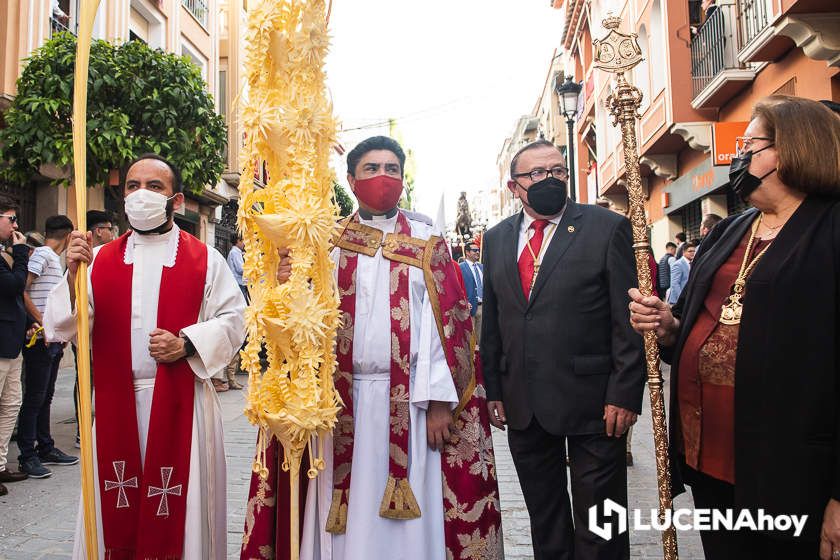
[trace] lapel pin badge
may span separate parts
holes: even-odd
[[[573,233],[575,231],[575,227],[573,225],[569,225],[567,229],[569,233]]]

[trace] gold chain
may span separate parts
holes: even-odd
[[[539,251],[539,255],[535,254],[531,245],[531,240],[533,234],[526,239],[526,246],[531,254],[534,262],[534,273],[529,288],[529,292],[533,290],[539,271],[542,257],[544,256],[547,246],[546,241],[547,240],[558,224],[549,223],[549,226],[543,232],[543,240]],[[530,228],[529,226],[529,231],[537,232],[533,227],[533,221]]]
[[[738,275],[731,289],[731,293],[722,307],[719,323],[730,325],[736,325],[740,323],[743,309],[743,304],[741,300],[744,294],[744,290],[747,279],[757,264],[760,259],[769,248],[770,243],[757,255],[752,259],[749,258],[755,241],[757,231],[762,219],[760,215],[751,228],[751,233],[741,265]]]

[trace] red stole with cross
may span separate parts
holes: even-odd
[[[195,376],[184,358],[168,364],[159,363],[156,373],[145,459],[141,462],[131,357],[131,314],[133,265],[123,263],[129,233],[100,248],[91,275],[95,304],[95,318],[92,336],[93,361],[97,364],[94,384],[95,394],[97,462],[105,554],[108,559],[173,559],[182,557],[191,448]],[[175,265],[161,270],[157,326],[177,336],[181,329],[197,322],[203,297],[207,268],[207,246],[181,230]]]

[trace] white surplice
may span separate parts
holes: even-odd
[[[243,317],[245,306],[244,297],[224,259],[218,251],[208,246],[207,270],[198,322],[181,330],[196,347],[196,354],[187,360],[196,377],[189,480],[186,501],[185,541],[183,559],[188,560],[223,560],[226,555],[226,468],[220,403],[209,378],[227,365],[241,346],[245,336]],[[129,235],[123,262],[133,265],[131,319],[131,355],[141,459],[145,456],[157,364],[149,353],[149,333],[157,327],[158,305],[162,268],[174,266],[178,250],[179,227],[175,226],[168,232],[160,235]],[[50,294],[44,316],[45,336],[52,341],[72,341],[76,335],[76,315],[71,309],[67,281],[62,281]],[[80,560],[86,558],[82,514],[80,506],[73,557]],[[101,517],[97,516],[100,558],[104,558]],[[95,318],[95,296],[89,284],[91,326]],[[94,460],[97,511],[101,511],[97,468]],[[97,247],[89,272],[96,266]]]
[[[441,455],[428,447],[426,428],[426,412],[430,400],[448,402],[453,409],[459,401],[435,322],[422,270],[415,267],[409,269],[411,351],[410,362],[410,380],[409,481],[421,512],[421,518],[409,520],[394,520],[380,517],[379,510],[388,477],[390,420],[389,411],[391,344],[390,261],[382,257],[381,250],[373,258],[359,253],[356,275],[355,325],[353,341],[353,406],[355,422],[352,473],[345,535],[334,535],[324,530],[332,498],[332,440],[327,440],[325,447],[326,470],[309,483],[301,548],[301,560],[445,560],[444,522],[442,488]],[[375,217],[362,223],[388,233],[395,232],[396,216],[392,218]],[[409,219],[412,237],[428,239],[435,231],[426,223]],[[332,256],[337,263],[341,251],[336,249]]]

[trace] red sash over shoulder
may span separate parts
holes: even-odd
[[[384,258],[423,270],[426,287],[432,305],[435,321],[459,398],[459,404],[454,413],[455,432],[441,454],[446,555],[453,559],[494,559],[502,557],[501,517],[492,442],[480,367],[474,352],[471,318],[459,271],[453,263],[444,240],[434,236],[426,240],[410,237],[401,226],[397,233],[385,235],[379,230],[346,219],[337,230],[334,243],[342,249],[342,259],[356,252],[374,257],[381,247]],[[252,476],[241,559],[288,558],[289,548],[288,528],[289,478],[280,468],[277,440],[273,440],[266,456],[269,469],[269,476],[263,481],[257,473]],[[379,495],[349,498],[379,500]],[[301,505],[305,499],[306,480],[301,490]],[[342,297],[342,302],[349,302],[350,298]]]
[[[95,313],[92,337],[93,360],[96,365],[94,384],[95,391],[97,460],[105,557],[109,559],[173,559],[182,557],[191,448],[195,377],[185,358],[169,364],[159,364],[156,375],[144,465],[141,461],[132,367],[131,328],[132,277],[133,266],[123,261],[130,233],[102,247],[97,255],[91,278],[95,303]],[[198,322],[207,270],[207,247],[191,235],[180,232],[177,258],[173,267],[163,267],[158,308],[158,327],[177,335],[181,329]]]

